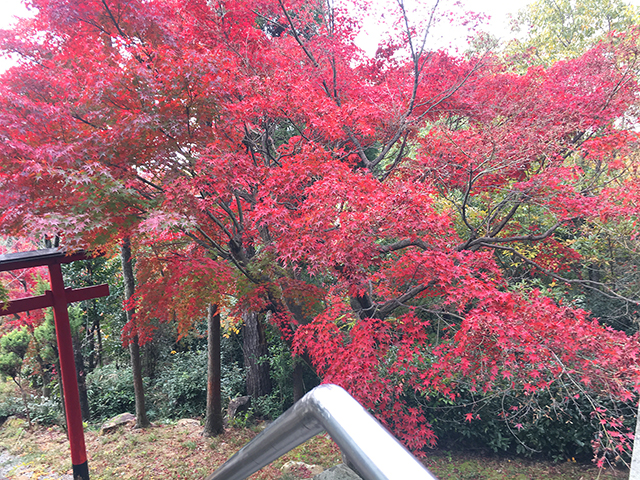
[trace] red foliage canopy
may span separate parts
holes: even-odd
[[[38,15],[0,34],[2,48],[21,54],[21,63],[0,78],[0,225],[5,232],[60,232],[68,244],[98,247],[126,233],[139,240],[145,282],[137,299],[139,337],[148,338],[152,327],[143,317],[176,314],[183,327],[206,302],[234,294],[239,308],[265,309],[298,351],[306,350],[325,380],[343,384],[417,450],[434,439],[421,411],[404,403],[407,393],[455,395],[460,382],[484,391],[509,385],[527,395],[561,384],[569,393],[631,400],[638,383],[638,340],[600,326],[584,311],[557,303],[529,284],[516,288],[513,272],[528,280],[587,286],[637,307],[638,299],[616,287],[584,278],[580,251],[572,247],[584,224],[605,221],[618,225],[637,217],[636,134],[619,126],[635,102],[636,38],[622,38],[600,45],[577,59],[517,74],[493,54],[460,58],[428,49],[402,9],[397,12],[405,29],[369,60],[351,42],[358,26],[348,13],[311,0],[151,0],[37,0]],[[626,449],[628,436],[618,438]]]

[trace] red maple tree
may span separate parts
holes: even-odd
[[[636,134],[619,122],[635,106],[636,37],[601,44],[577,59],[514,74],[502,58],[489,54],[461,57],[429,50],[424,26],[412,24],[401,0],[398,4],[398,30],[373,58],[365,58],[352,42],[359,23],[345,10],[312,1],[256,0],[203,1],[39,0],[37,16],[0,35],[3,49],[21,54],[22,61],[0,79],[0,225],[4,231],[61,232],[67,244],[99,247],[125,234],[137,237],[148,266],[137,303],[139,338],[148,338],[143,316],[162,315],[157,305],[181,313],[176,319],[183,322],[217,296],[235,294],[240,311],[267,312],[298,353],[308,353],[323,379],[344,385],[415,450],[436,441],[422,410],[407,402],[408,396],[446,395],[455,400],[459,385],[485,392],[501,388],[519,389],[525,397],[554,386],[570,395],[605,396],[631,402],[638,384],[638,340],[602,326],[570,301],[556,302],[541,285],[557,284],[601,292],[637,308],[638,298],[630,289],[584,277],[582,252],[574,246],[586,226],[604,220],[616,226],[638,216],[635,156]],[[614,448],[628,449],[630,435],[594,401],[604,440],[597,445],[600,460]],[[153,288],[160,283],[169,289],[160,300]],[[218,276],[216,288],[198,282]],[[185,291],[196,300],[185,305]]]

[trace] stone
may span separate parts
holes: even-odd
[[[178,420],[177,425],[182,427],[187,426],[200,427],[200,421],[196,419],[192,419],[184,418],[186,419],[182,419]]]
[[[135,415],[128,413],[124,413],[114,417],[106,422],[102,425],[100,431],[100,435],[104,435],[112,432],[116,430],[119,426],[124,425],[131,424],[135,425],[136,419]]]
[[[225,419],[225,423],[229,423],[239,413],[248,411],[251,405],[251,396],[242,396],[234,398],[230,401],[227,410],[227,414]]]
[[[363,480],[356,473],[344,464],[342,464],[332,467],[317,475],[313,477],[313,480]]]
[[[290,461],[285,463],[281,468],[282,473],[291,477],[298,479],[309,479],[323,472],[324,469],[320,466],[297,461]]]

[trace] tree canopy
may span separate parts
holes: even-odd
[[[534,61],[549,64],[561,59],[578,57],[587,50],[608,37],[626,31],[640,22],[640,13],[637,7],[620,0],[559,0],[538,0],[527,5],[517,16],[514,23],[515,30],[526,34],[525,38],[512,44],[509,49],[533,56]]]

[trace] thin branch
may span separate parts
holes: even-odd
[[[505,227],[507,223],[515,214],[518,209],[522,204],[521,202],[515,202],[511,209],[498,225],[495,226],[489,233],[489,237],[494,237]],[[487,228],[489,227],[491,222],[495,216],[492,216],[489,220],[488,218]],[[496,213],[500,210],[496,210]]]
[[[236,200],[236,203],[238,211],[239,222],[244,225],[244,220],[242,206],[241,204],[239,195],[237,193],[233,193]]]
[[[226,228],[222,222],[213,215],[209,210],[205,208],[204,211],[206,215],[218,225],[218,226],[230,240],[233,240],[233,236],[230,231]]]
[[[291,18],[282,0],[277,0],[291,28],[291,30],[295,40],[302,49],[307,57],[311,60],[312,64],[317,68],[320,67],[318,63],[311,53],[309,52],[300,38]]]
[[[100,130],[106,130],[102,127],[100,127],[83,118],[78,114],[77,113],[73,113],[72,112],[71,117],[76,119],[87,125]]]
[[[196,227],[199,233],[204,237],[205,237],[206,241],[202,240],[194,234],[185,230],[186,229],[181,229],[186,236],[190,238],[199,245],[208,250],[212,248],[219,252],[222,257],[228,260],[231,256],[229,252],[225,250],[222,246],[215,241],[200,228]]]
[[[402,160],[404,156],[404,152],[407,144],[408,134],[410,132],[405,132],[401,146],[396,156],[396,157],[391,165],[382,177],[380,182],[384,182],[391,174]]]
[[[577,284],[598,292],[608,298],[621,300],[636,305],[640,305],[640,301],[619,294],[602,282],[597,282],[592,280],[570,279],[562,276],[542,266],[536,262],[526,257],[511,247],[497,245],[486,243],[481,245],[487,247],[508,252],[518,257],[519,259],[542,272],[546,275],[556,280],[570,284]]]
[[[411,240],[401,240],[389,245],[381,246],[378,249],[380,253],[388,253],[400,250],[409,247],[414,246],[419,248],[423,250],[430,250],[431,248],[427,243],[419,239],[415,239]]]
[[[233,212],[224,202],[220,201],[219,201],[217,202],[216,202],[227,214],[233,223],[234,227],[236,233],[239,234],[244,230],[243,228],[238,222]]]
[[[466,250],[474,250],[482,246],[488,246],[499,243],[507,243],[527,241],[540,241],[550,237],[563,223],[574,220],[578,217],[573,217],[557,223],[546,231],[538,235],[522,235],[507,237],[480,237],[459,246],[455,249],[459,251]]]
[[[108,5],[107,6],[106,0],[102,0],[102,3],[108,15],[115,27],[119,33],[123,38],[128,38],[130,37],[126,34],[124,32],[121,28],[118,21],[115,18],[111,10]]]
[[[430,283],[426,285],[419,285],[414,287],[399,297],[395,299],[390,300],[386,302],[381,306],[376,309],[376,318],[384,319],[384,318],[397,308],[403,306],[405,302],[413,298],[420,293],[424,291],[430,287]]]

